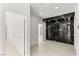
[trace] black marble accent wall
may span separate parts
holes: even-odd
[[[44,22],[46,22],[46,40],[56,41],[65,43],[72,44],[73,46],[74,42],[74,18],[75,12],[70,12],[72,13],[69,13],[57,16],[53,17],[51,17],[43,19]]]

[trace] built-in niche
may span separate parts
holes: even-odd
[[[57,16],[53,17],[51,17],[43,19],[43,20],[46,24],[46,40],[56,41],[70,44],[74,44],[74,17],[75,13],[74,12],[70,12],[72,13],[69,13]]]

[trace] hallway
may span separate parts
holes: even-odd
[[[40,42],[39,45],[32,46],[31,49],[31,56],[75,56],[76,54],[74,48],[74,46],[72,45],[67,44],[53,41],[43,41],[45,42]]]

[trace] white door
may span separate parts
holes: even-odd
[[[38,24],[38,42],[43,41],[43,25],[42,24]]]
[[[17,55],[18,54],[18,55],[24,55],[24,16],[21,15],[16,13],[12,13],[12,12],[6,12],[6,25],[7,25],[7,40],[6,40],[6,44],[7,46],[6,46],[6,54],[8,54],[8,55],[14,55],[14,54]],[[16,51],[14,51],[15,49]],[[13,50],[14,52],[12,52]],[[12,51],[11,50],[12,50]],[[15,53],[14,52],[15,52]]]

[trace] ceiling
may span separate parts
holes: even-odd
[[[27,11],[27,4],[25,3],[3,3],[3,5],[6,9],[6,11],[18,13],[24,15],[28,14],[27,13],[26,9]]]
[[[67,13],[73,12],[76,7],[77,4],[75,3],[31,3],[32,10],[35,10],[32,12],[36,13],[41,17],[45,18],[59,15]]]

